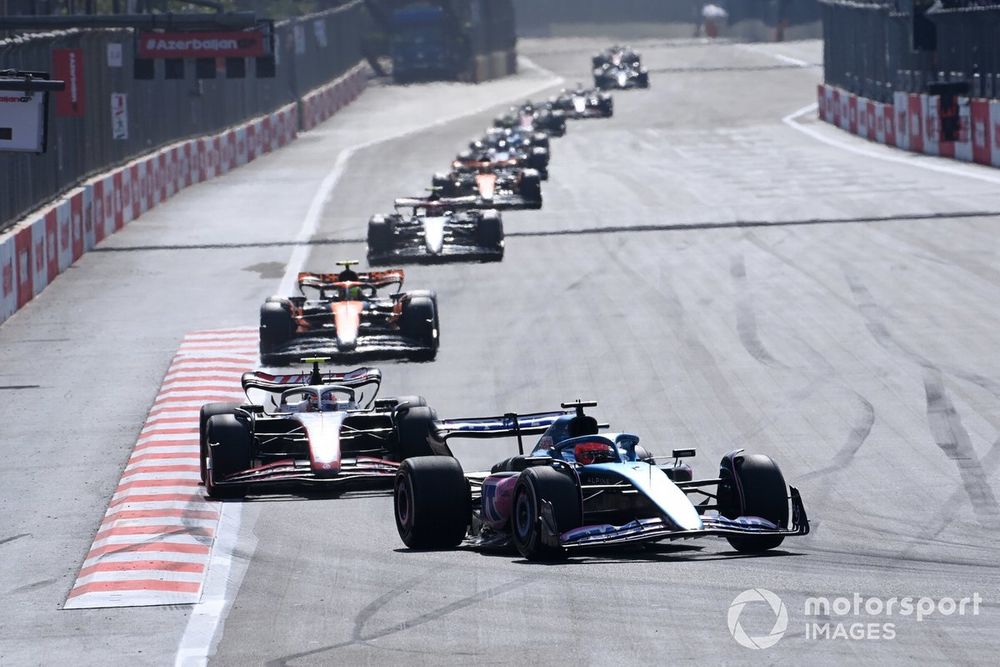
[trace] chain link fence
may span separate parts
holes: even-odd
[[[77,30],[27,35],[0,41],[0,69],[52,71],[52,49],[61,48],[82,49],[83,117],[58,117],[53,99],[49,105],[48,151],[44,154],[0,153],[0,230],[7,228],[22,216],[87,178],[161,146],[189,137],[210,133],[273,110],[298,99],[309,90],[339,76],[361,61],[361,39],[367,19],[360,0],[338,8],[276,25],[276,66],[273,78],[258,78],[254,59],[248,59],[245,78],[227,78],[224,67],[212,78],[197,79],[193,61],[185,61],[184,78],[165,79],[165,61],[156,60],[153,80],[134,79],[135,33],[131,30]],[[124,94],[127,106],[127,137],[114,138],[112,126],[112,94]]]
[[[996,37],[1000,28],[1000,6],[952,1],[913,15],[914,3],[880,0],[822,0],[821,6],[824,40],[824,76],[827,83],[876,101],[890,102],[894,91],[925,94],[932,83],[965,82],[972,97],[1000,98],[1000,41]]]

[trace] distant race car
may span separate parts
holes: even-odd
[[[495,118],[493,126],[501,128],[518,128],[526,132],[542,132],[551,136],[560,137],[566,134],[566,117],[561,111],[547,109],[543,107],[536,107],[532,102],[527,102],[518,107],[513,107],[506,113]]]
[[[809,524],[798,490],[787,486],[778,466],[768,457],[732,451],[722,459],[718,478],[696,480],[682,458],[694,456],[694,449],[673,450],[671,464],[658,465],[633,434],[599,432],[602,425],[582,411],[595,403],[563,403],[564,411],[434,422],[431,438],[440,450],[449,437],[510,437],[542,434],[532,453],[498,462],[489,472],[465,473],[456,458],[445,456],[417,457],[404,460],[394,483],[394,509],[398,533],[407,546],[414,549],[451,549],[462,543],[484,550],[514,547],[528,560],[553,560],[580,549],[710,536],[725,537],[738,552],[755,553],[778,547],[786,537],[808,534]],[[696,503],[689,494],[704,498]]]
[[[649,88],[649,77],[648,72],[645,68],[620,65],[605,64],[594,69],[593,73],[595,86],[601,90],[618,89]]]
[[[435,358],[439,343],[439,322],[436,295],[430,291],[401,292],[404,276],[403,270],[358,273],[350,269],[357,261],[342,261],[343,270],[336,274],[299,273],[298,280],[301,296],[269,297],[260,309],[260,354],[263,365],[274,365],[308,356],[393,356],[404,355],[422,360]],[[395,287],[395,292],[380,296],[379,289]],[[312,298],[305,296],[308,289]]]
[[[497,167],[491,163],[478,163],[478,167],[472,167],[476,162],[456,161],[453,172],[435,174],[432,179],[432,186],[441,196],[441,201],[458,200],[467,208],[489,208],[499,210],[522,209],[541,209],[543,201],[541,190],[541,177],[537,170],[506,167]]]
[[[470,143],[469,149],[458,154],[452,164],[452,170],[472,169],[476,170],[505,168],[532,169],[538,172],[541,180],[547,180],[550,153],[548,148],[533,146],[525,146],[521,143],[513,144],[501,137],[491,146],[481,139]]]
[[[322,372],[319,365],[326,359],[305,359],[314,365],[310,373],[275,375],[259,371],[244,374],[241,381],[248,400],[245,404],[208,403],[200,408],[201,478],[210,497],[239,498],[253,492],[273,492],[305,484],[341,489],[391,484],[400,462],[409,457],[448,454],[447,450],[433,448],[426,437],[437,416],[421,396],[375,399],[382,377],[378,369],[361,368],[345,373]]]
[[[592,67],[597,68],[607,64],[616,66],[623,65],[636,68],[641,67],[641,57],[640,53],[627,46],[615,45],[597,54],[592,57]]]
[[[613,98],[610,94],[597,89],[586,90],[579,84],[576,89],[564,89],[559,95],[552,98],[549,103],[552,108],[564,112],[567,118],[574,119],[597,118],[609,118],[613,116],[614,108]]]
[[[429,197],[397,199],[395,203],[396,212],[389,215],[375,215],[369,221],[367,238],[369,264],[382,264],[402,262],[481,261],[501,261],[504,253],[504,235],[501,215],[496,209],[478,210],[480,203],[474,198],[441,198],[435,193]]]

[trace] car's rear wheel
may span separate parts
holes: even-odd
[[[477,226],[477,240],[480,245],[485,248],[496,249],[502,249],[504,238],[502,219],[499,212],[490,210],[484,212]]]
[[[374,217],[369,221],[367,234],[368,254],[369,256],[386,254],[392,251],[393,243],[393,226],[391,220],[380,217]]]
[[[222,483],[225,478],[233,474],[250,468],[252,459],[252,436],[248,428],[233,415],[229,414],[211,416],[207,423],[207,434],[209,442],[208,453],[208,467],[205,484],[208,495],[215,498],[240,498],[245,496],[247,491],[245,484],[226,484]]]
[[[763,518],[783,529],[787,528],[789,513],[787,487],[780,469],[774,461],[767,456],[738,454],[733,458],[725,457],[721,465],[718,492],[719,513],[726,518],[735,519],[741,516],[753,516]],[[783,536],[767,535],[726,536],[731,546],[741,553],[757,553],[778,547],[783,541]]]
[[[466,534],[471,518],[471,503],[470,490],[460,463],[454,457],[438,456],[408,458],[401,465],[394,482],[394,512],[398,532],[405,545],[412,549],[448,549],[458,546]]]
[[[400,320],[400,329],[404,336],[417,342],[423,349],[416,355],[421,359],[431,360],[435,357],[439,346],[439,323],[436,304],[436,298],[432,295],[413,296],[409,301],[404,304]]]
[[[227,414],[234,415],[236,409],[240,407],[238,404],[214,402],[205,404],[200,408],[199,427],[199,447],[200,469],[200,478],[203,485],[206,481],[207,471],[208,443],[208,435],[207,428],[209,419],[214,416]]]
[[[396,453],[398,460],[402,461],[412,457],[431,456],[439,454],[432,445],[436,442],[435,425],[437,414],[432,408],[424,405],[398,410],[396,427],[398,438],[398,447]]]
[[[259,350],[262,363],[267,364],[272,356],[291,339],[294,329],[291,313],[287,301],[267,301],[262,306],[260,311]]]
[[[546,561],[557,560],[565,557],[565,549],[545,542],[542,516],[543,503],[550,503],[554,513],[556,537],[562,532],[580,526],[582,522],[582,502],[577,484],[569,476],[550,467],[539,466],[526,468],[518,477],[514,492],[511,520],[511,533],[514,544],[523,557],[532,561]]]

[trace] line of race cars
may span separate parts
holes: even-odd
[[[808,534],[810,525],[798,490],[787,486],[779,467],[768,457],[735,450],[722,458],[717,476],[697,480],[685,460],[696,455],[694,449],[674,449],[666,460],[655,458],[632,433],[613,432],[585,411],[597,403],[578,400],[547,412],[442,420],[420,395],[378,398],[382,374],[372,367],[336,373],[321,367],[333,357],[400,352],[424,360],[434,359],[440,339],[436,295],[427,291],[402,292],[403,269],[357,272],[347,260],[338,274],[300,273],[300,296],[270,297],[261,308],[260,349],[263,365],[312,364],[307,372],[250,371],[241,378],[248,401],[242,404],[208,403],[200,409],[201,478],[210,497],[231,499],[310,486],[333,491],[373,487],[392,488],[395,521],[402,541],[411,549],[467,548],[516,551],[529,560],[552,560],[589,547],[713,536],[725,538],[739,552],[755,553],[778,547],[786,537]],[[540,105],[525,104],[505,114],[452,163],[452,172],[435,175],[430,196],[397,200],[397,207],[410,212],[372,218],[369,224],[369,260],[499,259],[504,249],[498,207],[540,208],[540,183],[548,174],[549,139],[566,133],[566,118],[612,117],[614,109],[611,95],[577,86]],[[447,444],[452,438],[516,438],[519,453],[482,472],[465,472]],[[639,55],[627,47],[616,47],[594,57],[594,76],[620,88],[649,86]],[[527,454],[523,438],[539,436]],[[378,295],[382,288],[396,288],[389,296]]]

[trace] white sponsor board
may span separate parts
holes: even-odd
[[[0,90],[0,151],[43,152],[45,143],[45,119],[44,114],[46,93],[41,92],[27,93],[19,91]]]
[[[124,140],[128,139],[128,123],[127,100],[127,94],[123,93],[111,93],[112,137],[116,140]]]

